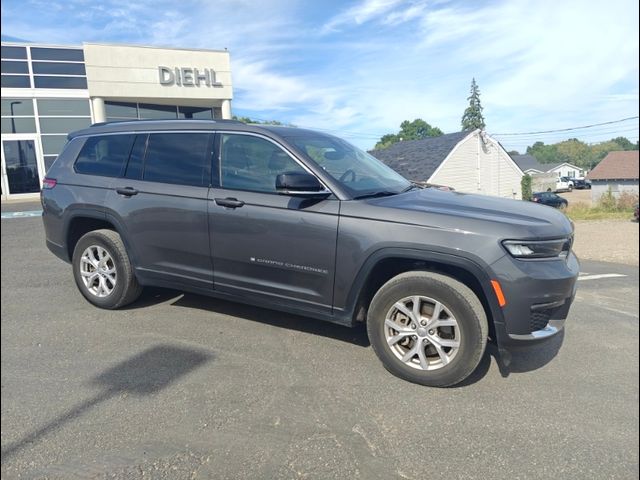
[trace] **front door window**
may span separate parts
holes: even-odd
[[[8,189],[10,194],[36,193],[40,191],[40,183],[37,162],[37,158],[34,140],[3,140],[2,144],[4,155],[6,170],[6,174]]]

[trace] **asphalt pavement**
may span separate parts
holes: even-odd
[[[578,295],[563,333],[539,349],[515,352],[509,369],[500,368],[490,350],[473,376],[462,387],[433,389],[407,383],[386,372],[369,346],[364,328],[350,329],[305,318],[168,290],[147,289],[140,301],[120,311],[102,311],[88,304],[76,289],[69,266],[46,251],[40,218],[8,218],[1,221],[1,362],[2,478],[93,479],[315,478],[410,479],[439,478],[638,478],[638,267],[583,261]]]

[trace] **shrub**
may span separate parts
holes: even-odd
[[[525,174],[521,180],[521,184],[522,200],[529,201],[532,199],[532,179],[531,175]]]

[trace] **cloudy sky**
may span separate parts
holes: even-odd
[[[472,76],[480,86],[488,132],[497,136],[507,148],[523,149],[538,139],[548,143],[575,136],[591,143],[622,135],[638,140],[638,119],[588,129],[539,135],[502,135],[576,127],[638,116],[638,0],[432,1],[414,0],[297,1],[289,0],[141,1],[119,0],[2,0],[2,39],[20,39],[45,43],[115,42],[231,50],[234,91],[233,113],[260,119],[271,119],[328,130],[369,149],[382,134],[396,131],[401,121],[420,117],[447,132],[458,131]]]

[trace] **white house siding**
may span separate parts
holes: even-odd
[[[592,185],[591,194],[592,202],[596,202],[600,200],[601,196],[609,192],[609,189],[611,189],[612,194],[617,197],[623,192],[626,192],[637,195],[639,194],[639,184],[638,180],[592,180]]]
[[[555,173],[559,177],[580,178],[584,176],[584,171],[581,169],[571,165],[567,164],[563,164],[549,171]]]
[[[449,186],[458,191],[475,193],[478,192],[477,155],[478,146],[476,135],[471,135],[460,142],[452,151],[447,158],[434,173],[428,181],[433,184]]]
[[[522,174],[505,151],[497,143],[490,139],[485,142],[480,139],[478,133],[474,133],[460,142],[429,180],[429,183],[449,186],[460,192],[474,193],[511,198],[521,199],[521,180]]]

